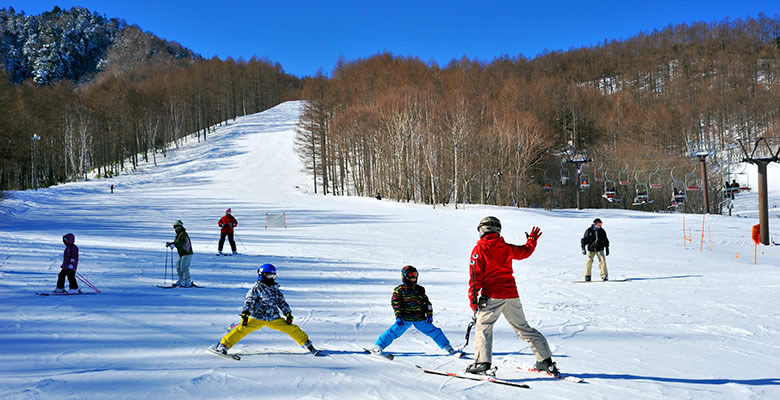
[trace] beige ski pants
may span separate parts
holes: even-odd
[[[485,362],[492,363],[493,325],[502,314],[518,336],[528,343],[537,360],[541,361],[552,356],[547,340],[540,332],[527,323],[523,310],[520,298],[504,299],[492,299],[488,300],[487,305],[478,311],[477,318],[474,345],[476,362]]]
[[[606,260],[605,251],[601,250],[596,252],[592,251],[587,251],[587,256],[586,265],[585,276],[591,276],[592,266],[594,261],[594,257],[597,256],[599,260],[600,274],[601,280],[608,276],[607,264]]]

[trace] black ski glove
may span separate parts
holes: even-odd
[[[292,314],[288,312],[288,313],[285,314],[286,320],[287,325],[292,324],[294,318],[293,318]]]
[[[247,309],[240,314],[241,315],[242,321],[241,326],[246,327],[248,323],[249,315],[250,317],[250,313]]]
[[[610,252],[608,247],[606,248],[605,249],[605,255],[608,256],[609,256]]]
[[[584,255],[588,254],[587,253],[584,247],[582,249],[582,254]]]

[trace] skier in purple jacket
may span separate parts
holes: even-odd
[[[69,284],[69,293],[81,293],[76,278],[76,271],[78,266],[79,250],[75,243],[75,237],[73,233],[68,233],[63,236],[63,242],[66,247],[63,256],[63,261],[60,267],[61,271],[58,275],[57,285],[54,293],[65,293],[64,286],[65,278],[67,277]]]

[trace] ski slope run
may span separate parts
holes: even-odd
[[[757,202],[755,193],[739,195],[734,213],[750,218],[644,213],[627,210],[542,210],[471,205],[459,210],[364,198],[324,196],[315,192],[294,150],[295,125],[303,104],[291,101],[261,113],[236,119],[199,142],[192,138],[152,164],[114,178],[71,183],[35,191],[11,192],[0,204],[0,399],[112,399],[233,398],[314,399],[762,399],[780,398],[780,267],[780,249],[761,246],[754,263],[750,231]],[[494,328],[494,360],[499,378],[530,386],[526,389],[426,374],[415,367],[459,372],[474,360],[471,347],[465,360],[447,356],[427,337],[412,329],[386,349],[397,357],[393,362],[362,354],[394,320],[389,300],[404,264],[415,265],[434,307],[434,320],[455,346],[462,345],[471,314],[466,296],[468,255],[477,239],[476,223],[487,214],[500,218],[507,241],[524,243],[524,232],[537,225],[544,231],[536,251],[529,259],[513,264],[527,319],[547,337],[560,370],[584,378],[587,383],[576,384],[514,370],[512,364],[533,364],[533,355],[502,318]],[[275,263],[282,289],[298,324],[328,356],[314,358],[285,335],[267,328],[250,334],[230,351],[242,354],[238,362],[206,353],[239,318],[245,293],[256,280],[256,269],[263,263]],[[576,284],[585,270],[578,239],[596,216],[602,219],[612,243],[608,260],[611,279],[628,278],[628,282]],[[63,251],[61,236],[72,231],[82,254],[78,270],[102,292],[92,296],[36,296],[36,292],[53,290]],[[182,219],[195,247],[191,275],[201,289],[159,289],[176,258],[163,245],[174,237],[172,222]],[[229,206],[240,223],[236,229],[239,257],[216,257],[219,218]],[[286,214],[287,228],[265,228],[265,213]]]

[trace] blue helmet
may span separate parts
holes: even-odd
[[[276,268],[273,264],[266,263],[261,266],[257,271],[259,280],[262,280],[264,274],[271,274],[276,275]]]

